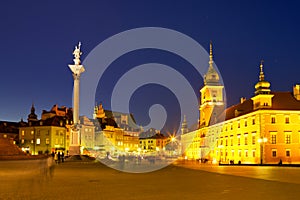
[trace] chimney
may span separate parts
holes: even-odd
[[[296,84],[293,88],[293,93],[294,97],[298,100],[300,100],[300,85],[298,84]]]

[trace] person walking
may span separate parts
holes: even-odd
[[[61,161],[63,164],[64,160],[64,152],[62,152],[61,157]]]
[[[61,155],[59,151],[58,153],[58,163],[62,162],[61,161]]]
[[[56,151],[54,155],[54,160],[57,165],[58,163],[58,155]]]

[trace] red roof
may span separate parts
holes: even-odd
[[[300,100],[298,100],[294,97],[292,92],[272,92],[270,93],[274,95],[272,99],[272,106],[269,108],[262,108],[260,109],[269,110],[299,110],[300,112]],[[251,99],[247,99],[249,100],[246,100],[242,103],[234,105],[228,108],[217,117],[217,123],[219,123],[225,120],[225,121],[240,116],[253,112],[253,102]]]

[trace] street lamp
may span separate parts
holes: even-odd
[[[221,162],[221,150],[223,147],[223,145],[220,145],[218,146],[219,150],[219,165]]]
[[[262,165],[263,164],[263,160],[264,150],[263,151],[264,144],[269,140],[267,138],[263,137],[262,137],[258,139],[259,144],[260,142],[261,151],[260,156],[261,160],[260,164]]]

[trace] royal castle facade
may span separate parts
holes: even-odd
[[[265,78],[262,62],[260,66],[259,80],[255,86],[255,95],[249,99],[242,98],[239,104],[225,108],[224,97],[224,87],[220,80],[220,77],[214,66],[212,50],[212,44],[210,44],[210,52],[209,67],[204,79],[204,87],[200,90],[201,96],[199,110],[200,110],[199,127],[197,130],[190,132],[183,132],[181,136],[181,142],[185,157],[189,159],[206,159],[211,162],[253,164],[275,164],[280,162],[288,164],[300,164],[300,85],[295,85],[292,92],[275,92],[270,90],[270,84]]]

